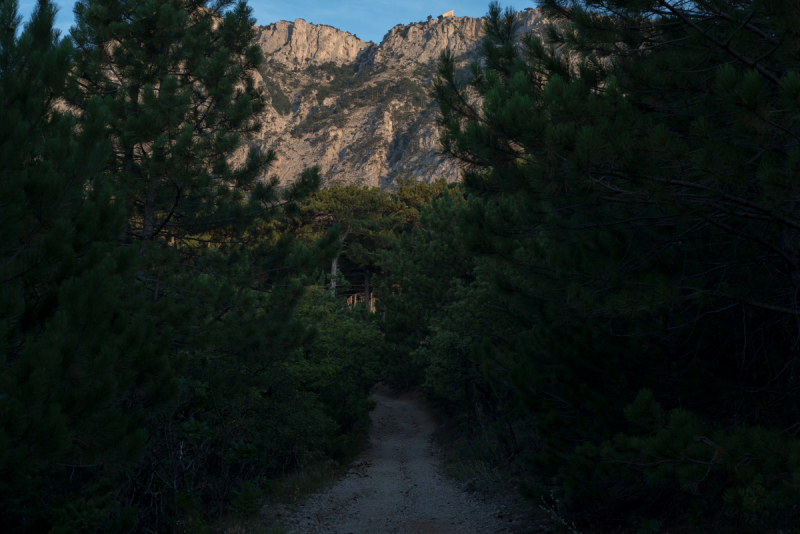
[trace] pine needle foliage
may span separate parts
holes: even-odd
[[[174,395],[177,385],[167,360],[167,338],[156,333],[154,318],[142,313],[140,298],[132,284],[135,247],[117,245],[126,212],[113,185],[102,172],[111,155],[105,133],[109,112],[98,97],[87,101],[80,121],[62,107],[75,50],[53,27],[56,11],[52,3],[41,0],[21,32],[17,1],[7,0],[0,7],[0,106],[3,116],[0,127],[0,474],[0,508],[5,532],[89,532],[108,526],[119,533],[132,527],[131,515],[117,499],[114,478],[134,467],[146,444],[146,416]]]
[[[471,279],[471,261],[457,242],[454,232],[455,216],[464,201],[462,193],[457,185],[448,185],[443,180],[429,184],[402,184],[397,193],[399,199],[412,213],[411,224],[396,234],[378,254],[378,262],[384,277],[376,287],[376,294],[381,304],[386,339],[387,379],[390,384],[405,387],[423,382],[427,363],[413,356],[414,351],[428,345],[432,335],[431,322],[452,300],[453,286],[462,278]],[[448,382],[454,385],[458,380],[451,374]]]
[[[286,231],[286,217],[296,211],[295,202],[320,187],[317,168],[305,170],[292,185],[281,187],[276,177],[264,179],[276,154],[248,147],[248,140],[262,128],[260,118],[266,104],[263,86],[256,86],[254,75],[264,58],[254,39],[254,20],[247,2],[182,0],[163,2],[86,0],[77,3],[71,37],[77,49],[68,104],[81,111],[93,99],[100,97],[110,112],[105,131],[112,155],[105,170],[119,192],[127,214],[122,239],[135,247],[135,283],[145,313],[156,319],[159,332],[169,337],[169,356],[181,379],[181,391],[170,410],[151,414],[152,441],[136,472],[122,489],[123,498],[139,510],[139,528],[167,532],[184,528],[199,528],[213,515],[224,511],[242,484],[260,484],[269,477],[303,465],[335,431],[313,396],[284,364],[295,349],[312,341],[315,333],[294,311],[304,291],[303,275],[317,264],[320,251],[313,245],[299,247]]]
[[[257,116],[266,107],[263,90],[255,86],[253,74],[262,61],[261,51],[253,42],[254,33],[252,11],[245,2],[188,0],[139,2],[87,0],[75,5],[76,26],[70,32],[79,52],[74,75],[81,90],[72,95],[71,104],[81,110],[93,96],[102,96],[113,114],[109,133],[112,138],[117,176],[131,210],[129,237],[148,242],[165,237],[192,249],[201,235],[212,230],[219,234],[207,237],[212,243],[225,239],[219,232],[232,232],[249,219],[245,214],[276,198],[274,184],[255,180],[275,158],[275,153],[251,150],[243,165],[232,165],[231,156],[242,140],[261,130]]]
[[[346,458],[360,446],[371,406],[368,396],[378,373],[373,349],[380,339],[376,328],[318,286],[307,293],[342,242],[335,228],[310,238],[297,229],[312,225],[297,205],[321,185],[318,168],[307,169],[289,186],[267,177],[275,153],[248,148],[250,137],[258,131],[266,99],[252,76],[262,61],[249,8],[245,2],[180,0],[160,2],[86,0],[77,3],[70,39],[61,39],[53,29],[54,6],[43,0],[21,33],[16,1],[7,0],[0,11],[0,165],[0,501],[4,528],[12,532],[209,532],[212,521],[225,512],[247,517],[259,509],[271,480],[324,458]]]
[[[791,3],[748,1],[613,0],[586,2],[544,0],[541,8],[555,21],[543,39],[519,32],[514,11],[490,5],[479,62],[473,63],[468,80],[458,79],[452,54],[442,55],[434,91],[441,108],[442,151],[462,165],[468,204],[459,217],[458,230],[465,248],[480,259],[477,279],[498,302],[496,320],[486,325],[492,340],[472,344],[472,358],[488,375],[505,368],[496,384],[513,386],[518,402],[528,410],[542,443],[530,457],[530,468],[546,481],[558,480],[567,507],[578,517],[600,512],[611,522],[687,520],[705,528],[780,529],[796,523],[800,486],[800,448],[798,444],[797,307],[799,235],[797,170],[798,108],[798,11]],[[530,491],[550,493],[545,483]]]

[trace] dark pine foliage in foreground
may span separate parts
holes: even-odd
[[[514,465],[528,495],[589,528],[623,524],[649,532],[678,523],[706,532],[776,532],[796,527],[800,516],[800,403],[798,375],[800,260],[800,71],[800,13],[794,3],[762,1],[605,0],[588,2],[546,0],[540,6],[553,22],[543,39],[518,32],[515,12],[491,5],[479,58],[466,77],[459,75],[457,57],[444,53],[434,91],[441,108],[442,151],[463,167],[462,194],[437,200],[423,216],[426,226],[407,245],[386,257],[390,275],[387,320],[403,333],[410,358],[399,360],[394,372],[422,380],[432,394],[474,423],[475,436],[486,443],[484,458],[496,465]]]
[[[55,6],[42,0],[23,28],[16,1],[6,0],[0,12],[0,310],[0,508],[3,532],[205,532],[219,515],[256,513],[273,479],[326,457],[335,459],[353,452],[366,426],[370,390],[378,378],[373,347],[379,343],[379,332],[316,285],[320,271],[339,251],[338,226],[307,239],[298,239],[298,203],[319,189],[318,170],[309,168],[289,187],[256,178],[267,172],[275,154],[252,150],[241,166],[232,165],[232,154],[259,127],[266,96],[251,78],[263,58],[254,43],[251,10],[244,2],[183,0],[161,1],[81,1],[75,6],[76,23],[67,39],[53,31]]]
[[[16,0],[3,0],[0,15],[0,508],[4,530],[17,533],[128,532],[211,532],[222,516],[253,516],[283,475],[357,452],[367,426],[372,385],[422,386],[469,438],[455,451],[462,465],[488,466],[517,479],[524,494],[587,532],[794,532],[800,522],[800,368],[800,211],[800,10],[782,0],[542,0],[541,7],[554,22],[543,39],[519,32],[515,12],[490,5],[479,60],[467,72],[449,52],[442,56],[433,93],[440,106],[441,152],[462,166],[462,184],[398,182],[395,192],[334,185],[321,189],[318,169],[308,169],[288,187],[266,177],[276,154],[252,150],[239,166],[233,156],[258,131],[273,80],[258,88],[251,75],[262,65],[249,6],[229,0],[80,0],[69,39],[53,31],[54,6],[42,0],[23,28]]]

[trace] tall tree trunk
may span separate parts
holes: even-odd
[[[338,255],[332,260],[331,273],[331,296],[335,298],[336,296],[336,278],[338,267]]]
[[[336,297],[336,277],[338,270],[338,263],[339,253],[335,257],[332,262],[331,271],[331,293],[332,297]],[[340,242],[343,244],[349,233],[352,227],[348,226],[346,231],[340,238]]]

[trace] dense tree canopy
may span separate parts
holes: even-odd
[[[800,12],[789,2],[758,0],[541,0],[552,22],[543,38],[519,31],[517,13],[491,4],[479,56],[466,75],[447,51],[432,89],[440,107],[441,154],[462,166],[462,184],[398,182],[393,191],[334,185],[321,189],[318,168],[307,169],[288,186],[265,177],[276,154],[251,150],[243,160],[237,156],[260,126],[266,96],[252,76],[262,62],[248,5],[230,0],[79,1],[69,39],[53,30],[54,6],[42,0],[23,28],[16,0],[5,0],[0,11],[0,474],[0,511],[10,532],[205,532],[224,513],[254,514],[275,478],[323,459],[344,459],[362,444],[375,382],[422,387],[467,435],[460,461],[511,472],[527,496],[583,528],[624,527],[648,533],[676,524],[703,532],[787,532],[798,524],[800,485],[798,338],[800,271],[800,71]]]
[[[157,334],[154,317],[146,315],[132,283],[136,248],[116,245],[126,214],[103,170],[108,161],[108,144],[103,132],[110,117],[100,98],[88,99],[80,121],[56,105],[68,91],[74,51],[69,41],[59,39],[53,29],[55,8],[41,1],[21,33],[16,1],[6,1],[0,12],[0,105],[3,117],[0,133],[0,303],[0,362],[0,498],[5,528],[15,531],[47,532],[53,529],[93,528],[110,517],[113,525],[124,519],[123,506],[113,500],[114,486],[98,482],[89,472],[118,472],[133,466],[145,447],[147,414],[173,395],[177,387],[166,356],[167,339]]]
[[[512,387],[541,443],[529,448],[531,472],[540,474],[532,493],[563,493],[572,512],[603,510],[607,520],[670,521],[683,515],[698,524],[760,529],[794,522],[792,504],[799,495],[800,452],[797,442],[796,261],[798,92],[796,13],[787,3],[638,1],[562,2],[554,0],[541,3],[556,23],[548,28],[545,40],[517,32],[518,17],[492,4],[478,63],[473,64],[468,80],[458,79],[454,57],[444,54],[435,91],[442,113],[442,151],[462,164],[467,204],[456,219],[459,242],[472,257],[475,280],[444,316],[432,345],[464,351],[494,385],[489,404],[508,407],[504,392]],[[507,441],[519,433],[500,424],[496,440]],[[480,335],[463,317],[483,316]],[[436,373],[441,349],[428,356]],[[506,420],[516,425],[522,416],[513,410]]]
[[[350,454],[364,428],[369,392],[377,372],[366,348],[376,341],[375,329],[360,325],[340,303],[305,290],[329,261],[336,232],[295,240],[297,203],[319,187],[318,170],[309,168],[289,186],[257,179],[266,172],[275,154],[251,151],[243,165],[233,165],[235,151],[259,126],[265,100],[251,77],[262,56],[253,42],[253,20],[245,3],[178,0],[167,2],[78,2],[71,38],[61,39],[53,29],[55,7],[43,0],[22,32],[15,0],[2,3],[0,97],[3,113],[0,147],[0,223],[2,278],[2,368],[0,372],[0,491],[5,527],[13,532],[207,531],[210,520],[229,509],[254,511],[268,480],[322,457]],[[353,348],[346,355],[336,344]]]

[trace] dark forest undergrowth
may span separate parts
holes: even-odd
[[[54,32],[55,7],[42,0],[24,26],[15,0],[3,0],[0,12],[0,513],[9,533],[214,532],[256,520],[265,503],[292,500],[335,479],[364,444],[375,383],[422,390],[454,428],[449,472],[486,489],[513,487],[567,531],[635,533],[797,533],[800,522],[800,384],[798,364],[800,264],[800,13],[793,3],[774,0],[541,1],[543,11],[553,22],[543,37],[517,32],[515,13],[490,5],[478,61],[466,75],[449,53],[442,55],[432,93],[439,105],[440,153],[462,167],[459,184],[398,182],[392,191],[323,185],[317,168],[308,169],[287,185],[268,177],[277,153],[253,148],[240,164],[231,155],[261,129],[260,118],[273,97],[252,79],[264,62],[247,3],[228,0],[80,0],[69,37]]]

